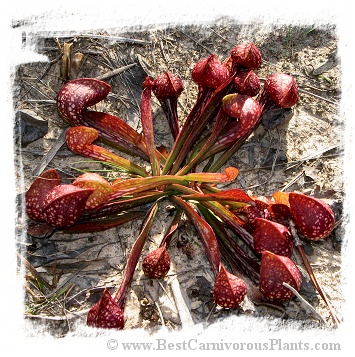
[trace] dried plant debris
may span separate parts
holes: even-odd
[[[241,25],[229,19],[223,19],[205,26],[190,25],[122,32],[107,29],[93,33],[24,33],[27,39],[35,42],[37,51],[48,57],[48,62],[26,63],[17,67],[13,95],[17,116],[15,129],[17,185],[20,201],[17,227],[19,263],[25,270],[25,316],[29,326],[39,333],[45,329],[55,336],[63,336],[78,325],[132,329],[142,327],[152,331],[161,326],[173,330],[196,323],[212,323],[229,315],[274,316],[335,326],[341,323],[340,311],[343,301],[340,283],[343,236],[342,222],[343,184],[343,122],[339,115],[341,66],[337,53],[336,28],[331,25],[322,27]],[[304,216],[305,207],[320,211],[309,217]],[[312,231],[312,217],[322,222]],[[214,111],[223,100],[225,112]],[[67,102],[75,88],[77,99]],[[258,247],[251,244],[257,231]],[[86,85],[91,94],[79,94]],[[294,239],[294,224],[301,228]],[[302,240],[301,248],[296,248],[299,234]],[[282,245],[275,248],[274,238]]]

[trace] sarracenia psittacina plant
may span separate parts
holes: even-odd
[[[335,220],[333,212],[324,202],[299,193],[276,192],[273,197],[255,197],[239,188],[220,189],[219,184],[232,184],[239,173],[238,169],[225,165],[260,124],[263,115],[274,108],[288,108],[296,105],[299,95],[297,85],[293,77],[282,73],[271,74],[262,87],[257,72],[262,63],[261,53],[254,43],[236,45],[222,62],[213,54],[198,61],[191,72],[198,91],[195,103],[180,126],[177,108],[178,99],[184,89],[183,81],[173,73],[164,72],[153,79],[147,77],[143,83],[140,107],[141,133],[132,128],[123,120],[108,113],[91,110],[91,106],[98,104],[106,98],[111,88],[109,84],[93,78],[79,78],[64,84],[57,95],[58,113],[71,125],[66,134],[67,147],[75,153],[108,164],[112,170],[125,171],[125,176],[111,182],[97,174],[87,172],[74,179],[71,184],[63,184],[56,170],[48,170],[35,180],[26,195],[27,214],[32,220],[45,222],[71,233],[106,229],[142,216],[141,207],[151,207],[142,230],[132,247],[120,287],[114,296],[105,289],[101,298],[90,310],[87,320],[88,326],[123,329],[125,300],[160,201],[164,199],[169,200],[177,207],[176,215],[159,244],[142,258],[142,271],[150,279],[164,279],[170,268],[171,258],[168,251],[172,235],[179,230],[179,223],[183,215],[193,224],[208,258],[214,278],[214,286],[211,294],[216,304],[223,308],[234,309],[242,303],[247,293],[246,284],[235,272],[240,270],[251,279],[269,301],[287,301],[294,297],[284,283],[299,291],[302,283],[298,269],[292,259],[294,247],[302,254],[302,246],[297,242],[302,238],[313,240],[325,239],[333,231]],[[170,149],[158,146],[154,130],[152,94],[157,98],[167,118],[174,142]],[[100,140],[112,147],[112,151],[93,143]],[[307,265],[307,270],[315,284],[313,271]],[[120,156],[116,151],[131,155],[132,159]],[[144,161],[143,166],[133,159],[137,156]]]

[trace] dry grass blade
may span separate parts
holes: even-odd
[[[189,309],[187,305],[183,296],[179,282],[176,276],[173,276],[170,281],[169,283],[174,299],[180,318],[181,322],[181,327],[184,328],[192,327],[194,324],[194,322]]]
[[[325,324],[326,324],[326,322],[322,316],[315,310],[313,306],[300,295],[298,291],[288,284],[284,282],[283,281],[283,286],[284,286],[291,290],[305,308],[307,310],[311,312],[317,319]]]
[[[334,101],[318,95],[308,91],[301,89],[299,89],[300,92],[307,95],[312,96],[316,98],[335,105],[340,105],[340,103]]]
[[[162,327],[165,330],[163,331],[168,331],[168,330],[165,324],[164,317],[161,310],[158,302],[156,301],[155,300],[155,304],[158,311],[159,316],[161,321]]]
[[[60,75],[63,80],[67,80],[70,78],[71,66],[71,50],[73,43],[64,42],[62,51],[63,53],[61,58],[60,69]]]
[[[323,289],[319,284],[311,266],[303,248],[302,242],[298,236],[295,226],[293,222],[291,222],[290,225],[290,229],[295,241],[295,245],[301,257],[308,274],[313,284],[320,295],[327,306],[331,315],[332,318],[336,326],[338,327],[341,322],[340,318],[338,317],[333,308]]]
[[[335,150],[339,150],[341,149],[340,145],[336,144],[317,151],[306,156],[299,160],[295,163],[290,162],[286,169],[287,170],[293,169],[298,166],[302,165],[305,161],[312,160],[316,159],[323,156],[328,152],[337,149]]]
[[[288,182],[284,187],[280,189],[281,192],[285,191],[290,187],[302,177],[306,174],[304,173],[306,172],[302,171],[299,173]]]
[[[90,262],[85,263],[87,264],[83,264],[83,265],[81,268],[74,272],[59,285],[58,285],[56,289],[51,292],[50,294],[46,295],[46,299],[50,299],[54,297],[60,293],[63,289],[67,289],[66,285],[68,284],[71,279],[75,277],[78,273],[90,265]]]
[[[73,313],[68,313],[64,316],[49,316],[34,314],[28,314],[28,313],[24,315],[26,318],[38,319],[42,320],[59,321],[65,321],[69,319],[73,319],[79,317],[83,315],[86,315],[89,310],[90,309],[86,309]]]
[[[49,289],[53,288],[52,287],[50,283],[40,274],[37,271],[31,264],[31,263],[26,260],[20,253],[17,253],[17,255],[24,264],[26,268],[39,283],[45,287]]]
[[[100,76],[96,77],[96,79],[102,80],[106,80],[129,69],[137,65],[134,63],[131,64],[127,65],[110,71]]]
[[[65,130],[64,128],[58,138],[50,149],[47,153],[43,158],[41,163],[37,166],[33,172],[34,177],[35,176],[39,176],[44,170],[51,161],[56,155],[59,149],[62,147],[66,140],[66,135],[67,127]]]

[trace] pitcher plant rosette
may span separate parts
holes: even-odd
[[[150,208],[144,217],[144,224],[130,251],[121,284],[113,295],[105,288],[100,300],[92,306],[87,316],[87,325],[99,328],[125,328],[125,302],[138,262],[141,261],[144,274],[151,279],[163,279],[169,272],[172,258],[169,254],[169,242],[183,214],[195,228],[209,262],[214,278],[213,299],[220,308],[235,309],[243,302],[250,289],[258,288],[262,297],[271,303],[284,303],[295,297],[295,292],[299,292],[302,284],[302,274],[292,258],[299,253],[306,270],[320,295],[326,302],[336,325],[339,321],[317,281],[303,249],[302,240],[318,241],[329,236],[335,225],[335,217],[331,208],[324,201],[296,192],[276,192],[270,197],[255,197],[238,188],[221,189],[221,184],[233,183],[239,173],[237,168],[228,166],[228,161],[262,122],[262,118],[271,110],[292,108],[298,102],[299,92],[295,79],[290,75],[283,73],[273,73],[263,83],[256,74],[262,63],[262,55],[254,43],[237,45],[227,58],[221,61],[213,54],[198,61],[192,71],[192,77],[198,88],[196,101],[186,118],[178,118],[178,99],[184,88],[182,80],[173,73],[165,72],[153,79],[147,77],[142,85],[140,108],[141,134],[120,118],[107,113],[95,111],[92,107],[106,98],[111,88],[108,83],[94,78],[79,78],[68,81],[62,86],[57,96],[58,113],[71,125],[66,134],[66,144],[73,153],[102,162],[125,175],[110,182],[98,173],[88,172],[80,175],[70,184],[63,184],[57,169],[49,169],[35,179],[26,194],[26,211],[29,219],[69,233],[104,230],[143,216],[134,209],[150,203]],[[142,257],[142,252],[161,201],[168,200],[176,207],[174,220],[157,249]],[[155,142],[152,109],[152,95],[157,99],[165,114],[174,142],[170,149]],[[116,149],[111,151],[100,145],[101,140]],[[119,151],[125,153],[125,157],[118,155]],[[247,283],[243,276],[250,277]]]

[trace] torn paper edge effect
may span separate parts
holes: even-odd
[[[350,258],[353,251],[351,214],[354,204],[352,171],[353,159],[352,151],[354,126],[352,122],[353,104],[353,88],[351,72],[351,33],[352,21],[350,17],[351,9],[326,1],[298,1],[294,3],[277,1],[248,4],[232,1],[219,2],[213,6],[206,3],[199,4],[179,0],[175,5],[165,1],[135,2],[121,5],[119,1],[108,1],[96,4],[101,8],[89,8],[89,2],[79,1],[64,1],[35,4],[12,1],[8,9],[8,18],[4,19],[3,25],[14,26],[5,28],[6,47],[2,55],[5,63],[2,67],[5,83],[2,87],[3,92],[5,114],[2,119],[7,139],[1,141],[3,157],[3,163],[7,169],[2,184],[6,189],[3,195],[3,214],[2,222],[7,227],[3,235],[4,255],[8,257],[2,270],[2,276],[10,281],[3,282],[2,298],[8,298],[1,306],[6,315],[2,322],[10,335],[6,339],[11,351],[19,349],[27,351],[45,347],[42,340],[36,348],[36,339],[26,340],[26,344],[21,344],[22,310],[15,307],[22,305],[22,279],[16,280],[16,257],[13,253],[15,247],[14,242],[15,184],[11,179],[14,175],[12,147],[13,147],[13,122],[14,114],[12,110],[11,95],[12,68],[21,63],[47,60],[37,54],[31,41],[22,42],[21,32],[24,28],[35,31],[79,31],[112,28],[130,28],[134,31],[144,27],[164,27],[168,24],[208,24],[223,16],[238,18],[241,23],[259,22],[263,24],[287,23],[300,25],[307,24],[336,24],[339,31],[339,53],[342,69],[342,98],[339,116],[346,121],[346,129],[344,134],[345,150],[344,183],[346,195],[344,204],[346,215],[346,230],[343,257],[343,280],[342,289],[346,302],[342,311],[345,321],[339,331],[309,330],[297,322],[287,324],[278,319],[273,320],[253,318],[242,316],[223,320],[221,324],[215,323],[206,330],[201,325],[176,333],[150,335],[144,330],[121,331],[119,337],[116,331],[110,331],[98,336],[96,331],[82,331],[82,336],[69,336],[61,340],[60,346],[75,354],[76,347],[79,351],[90,350],[91,354],[105,352],[109,349],[107,343],[112,336],[127,341],[145,341],[161,339],[169,343],[176,343],[197,339],[201,342],[211,341],[220,342],[246,342],[244,350],[248,350],[247,343],[268,342],[272,339],[296,343],[301,340],[330,341],[341,343],[342,352],[352,344],[349,335],[353,313],[352,302],[347,299],[351,296],[354,259]],[[96,338],[80,340],[84,336]],[[199,346],[191,344],[191,350]],[[257,346],[248,346],[256,350]]]

